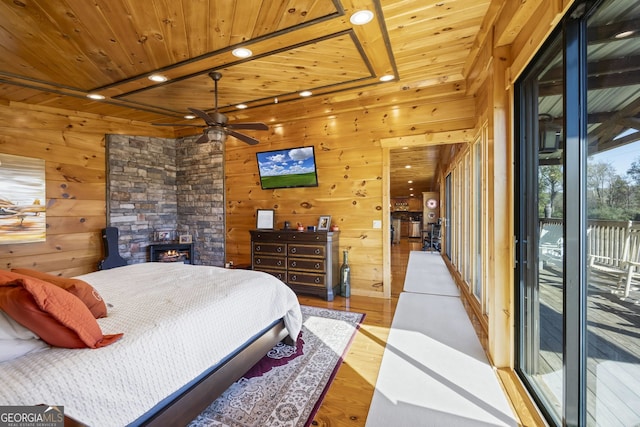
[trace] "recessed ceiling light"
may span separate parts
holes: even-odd
[[[634,34],[636,32],[632,30],[628,30],[630,31],[625,31],[615,34],[615,36],[613,36],[617,39],[620,39],[628,37]]]
[[[380,81],[385,82],[390,81],[395,79],[395,76],[392,74],[388,74],[381,76],[379,79]]]
[[[236,105],[236,108],[241,109],[246,109],[247,107],[247,105],[245,104],[240,104]]]
[[[190,119],[188,120],[195,119],[196,116],[191,114],[188,114],[183,117],[186,119]]]
[[[105,99],[105,96],[100,94],[95,93],[92,93],[85,95],[89,98],[95,100],[101,100]]]
[[[414,183],[412,182],[414,181],[411,180],[407,181],[409,184]]]
[[[169,79],[165,76],[160,74],[153,74],[148,76],[148,79],[155,82],[165,82]]]
[[[350,22],[354,25],[363,25],[368,23],[372,20],[374,16],[373,12],[372,12],[368,10],[360,10],[351,15],[350,20]]]
[[[252,56],[252,52],[250,49],[241,47],[242,48],[237,48],[232,51],[233,55],[239,58],[246,58]]]
[[[405,168],[410,169],[411,167],[411,165],[406,165]]]
[[[312,95],[312,92],[307,90],[308,91],[303,91],[298,94],[303,97],[308,97]]]

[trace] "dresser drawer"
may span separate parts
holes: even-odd
[[[290,241],[309,242],[318,242],[325,243],[327,240],[326,232],[325,234],[315,233],[300,232],[296,233],[292,233],[289,237],[288,235]]]
[[[288,270],[300,270],[307,271],[320,272],[324,273],[326,270],[326,266],[325,259],[294,258],[290,256],[287,260]]]
[[[287,261],[285,257],[265,256],[258,255],[254,255],[253,262],[253,268],[257,270],[267,269],[271,268],[276,269],[285,269],[286,267]]]
[[[287,283],[294,285],[307,285],[325,287],[326,283],[326,275],[319,273],[318,274],[302,272],[293,271],[289,271],[287,275]]]
[[[279,254],[286,255],[286,243],[256,242],[253,242],[253,251],[254,255],[267,254],[267,255],[274,254]]]
[[[313,245],[307,244],[289,243],[287,248],[287,252],[289,256],[303,257],[311,257],[326,258],[326,247],[323,245]]]
[[[283,282],[286,282],[286,275],[287,275],[285,270],[272,270],[267,268],[263,268],[257,267],[253,269],[256,271],[261,271],[269,274],[275,277]]]

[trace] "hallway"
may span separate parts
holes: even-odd
[[[423,248],[420,239],[402,238],[398,244],[391,245],[391,261],[392,279],[390,300],[353,295],[348,299],[338,296],[331,303],[314,296],[299,296],[300,304],[366,313],[365,318],[340,369],[311,425],[329,427],[345,427],[364,426],[372,399],[383,355],[399,296],[403,289],[410,251],[419,251]]]

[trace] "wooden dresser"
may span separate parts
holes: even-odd
[[[252,266],[253,270],[263,271],[273,275],[289,285],[296,293],[313,294],[321,296],[329,301],[333,300],[335,295],[339,295],[339,232],[317,231],[271,230],[251,230]]]

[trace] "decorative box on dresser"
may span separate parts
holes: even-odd
[[[269,273],[286,283],[297,293],[312,294],[321,296],[329,301],[333,300],[335,295],[339,295],[339,232],[321,231],[265,230],[251,230],[252,269]]]

